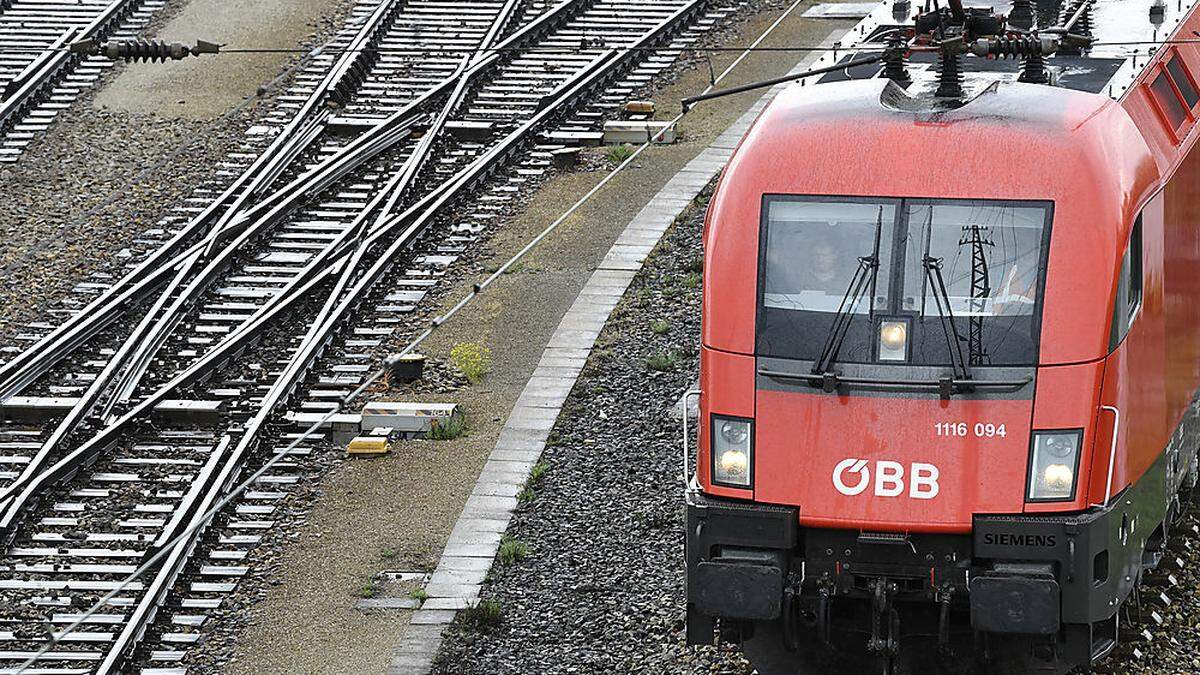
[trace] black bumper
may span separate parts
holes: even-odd
[[[906,536],[799,527],[796,508],[734,501],[688,492],[686,554],[689,642],[711,643],[715,618],[767,622],[781,617],[785,596],[811,599],[823,596],[838,601],[869,598],[872,580],[884,577],[895,584],[897,601],[935,603],[952,597],[956,611],[970,614],[970,625],[976,632],[1057,636],[1078,664],[1097,658],[1096,633],[1108,622],[1138,579],[1148,531],[1136,532],[1137,521],[1157,523],[1154,502],[1132,491],[1113,500],[1109,508],[1058,516],[1011,515],[975,517],[972,534],[956,535],[917,534]]]

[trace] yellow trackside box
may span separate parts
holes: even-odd
[[[351,455],[379,455],[386,454],[390,449],[387,437],[383,436],[357,436],[349,444],[347,448],[347,453]]]

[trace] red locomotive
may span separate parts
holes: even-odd
[[[687,496],[687,627],[689,643],[737,640],[762,673],[821,671],[822,659],[839,649],[880,658],[889,669],[903,662],[905,641],[927,640],[946,651],[965,650],[991,666],[1059,671],[1095,663],[1119,641],[1123,608],[1145,572],[1158,564],[1171,528],[1196,481],[1200,427],[1200,159],[1193,127],[1200,116],[1200,19],[1192,1],[1003,2],[992,11],[965,9],[957,1],[908,16],[908,2],[884,3],[852,34],[859,41],[833,56],[841,68],[787,89],[768,106],[735,153],[712,200],[706,223],[699,449]],[[916,649],[918,660],[940,650]]]

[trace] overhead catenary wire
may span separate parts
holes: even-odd
[[[17,668],[17,673],[29,668],[126,589],[153,568],[179,544],[186,541],[279,462],[288,457],[298,445],[316,434],[321,428],[383,377],[387,373],[386,365],[370,373],[359,386],[336,402],[335,406],[293,439],[284,449],[275,451],[274,455],[248,477],[232,488],[208,510],[193,519],[192,523],[173,538],[164,543],[155,553],[63,629],[54,635],[35,653],[30,656]],[[653,137],[648,139],[557,218],[484,280],[474,285],[470,292],[448,310],[431,321],[429,326],[395,355],[400,356],[409,354],[428,339],[440,326],[457,314],[556,230],[619,174],[627,168],[648,148],[683,119],[689,111],[683,111],[667,122]],[[710,92],[750,55],[761,50],[757,49],[805,0],[793,0],[792,4],[748,47],[706,87],[702,93]],[[832,47],[826,44],[820,50],[827,51]]]
[[[873,43],[849,45],[845,47],[838,45],[797,45],[762,47],[756,46],[658,47],[628,47],[606,44],[599,40],[577,45],[564,46],[473,48],[468,47],[447,49],[392,47],[337,48],[327,47],[319,48],[256,47],[252,46],[236,47],[221,46],[219,52],[202,55],[206,58],[237,54],[298,54],[307,55],[317,53],[334,56],[350,53],[394,54],[420,56],[521,53],[526,54],[574,54],[590,50],[611,50],[618,53],[690,52],[701,53],[795,53],[833,51],[861,52],[882,51],[886,45]],[[1159,40],[1105,41],[1090,42],[1089,47],[1196,45],[1200,44],[1200,37]],[[24,47],[0,47],[0,54],[37,54],[70,50],[70,46],[40,48]]]
[[[828,51],[835,47],[830,45],[801,45],[770,47],[719,46],[697,47],[629,47],[607,44],[599,39],[577,45],[563,46],[474,48],[470,47],[450,48],[380,47],[345,48],[323,47],[319,49],[321,54],[334,56],[350,53],[396,54],[419,56],[520,53],[525,54],[574,54],[587,50],[612,50],[619,53],[690,52],[729,53],[774,53]],[[264,47],[233,47],[221,46],[218,52],[203,54],[204,58],[210,58],[233,54],[308,54],[318,51],[311,48]],[[0,54],[22,54],[67,51],[71,49],[69,45],[60,47],[0,47]],[[862,50],[862,45],[853,49]]]
[[[299,48],[269,47],[221,47],[219,52],[202,54],[204,58],[238,55],[286,54],[307,55],[317,51],[325,55],[336,56],[352,53],[363,53],[401,55],[417,57],[456,56],[493,53],[498,54],[516,53],[553,55],[560,54],[578,54],[586,51],[609,50],[618,53],[686,52],[700,54],[735,53],[805,53],[829,51],[844,51],[850,53],[865,53],[882,52],[887,46],[883,44],[827,45],[798,45],[771,47],[716,46],[708,47],[628,47],[607,45],[601,42],[576,46],[515,48],[464,48],[444,49],[371,47],[357,48],[323,48],[319,50]],[[1188,45],[1200,45],[1200,37],[1164,40],[1106,41],[1091,42],[1088,47],[1122,47]],[[70,46],[41,48],[19,47],[0,47],[0,55],[38,54],[68,51]],[[930,47],[914,44],[911,51],[930,51]]]

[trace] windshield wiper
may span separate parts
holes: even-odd
[[[883,206],[880,206],[877,221],[872,255],[858,258],[859,264],[841,301],[823,349],[812,368],[812,373],[819,375],[828,375],[827,371],[835,359],[851,323],[858,304],[865,290],[869,288],[872,296],[868,315],[873,318],[876,281],[879,265],[879,255],[882,225]]]
[[[830,394],[840,386],[895,387],[904,389],[921,388],[937,389],[942,399],[949,399],[955,391],[1000,389],[1005,390],[1019,390],[1034,381],[1032,376],[1010,380],[971,380],[957,379],[947,376],[934,379],[903,378],[866,376],[860,377],[828,374],[826,375],[778,370],[762,364],[757,370],[758,374],[767,377],[789,380],[802,380],[815,387],[826,386]]]
[[[938,311],[950,354],[951,364],[954,381],[968,381],[971,377],[967,363],[963,356],[961,343],[962,339],[957,330],[949,296],[941,271],[942,267],[942,258],[936,258],[926,253],[922,261],[926,275],[926,281],[934,292],[934,300]]]

